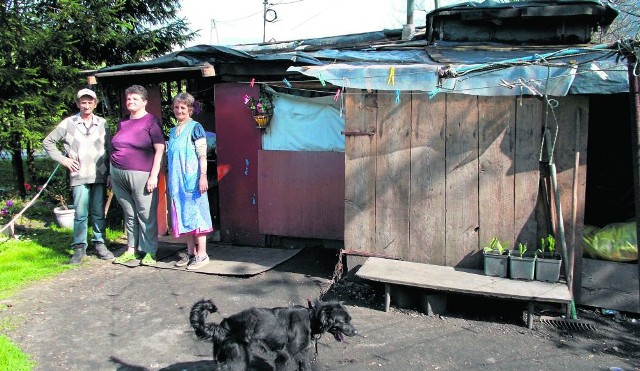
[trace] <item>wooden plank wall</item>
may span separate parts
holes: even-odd
[[[446,128],[445,157],[441,159],[445,164],[445,180],[446,188],[445,201],[446,243],[445,247],[446,265],[474,268],[478,266],[479,260],[477,252],[479,223],[478,206],[478,112],[477,97],[461,95],[448,95],[446,99],[446,113],[445,122]]]
[[[536,249],[540,235],[546,233],[548,213],[540,212],[540,152],[542,131],[545,121],[555,128],[556,122],[560,123],[555,149],[565,228],[573,233],[572,219],[576,220],[575,234],[580,237],[584,210],[584,197],[588,98],[584,97],[557,98],[558,106],[549,111],[542,99],[534,97],[483,97],[443,93],[430,100],[424,93],[402,93],[397,104],[394,95],[387,92],[369,93],[357,92],[347,96],[346,132],[371,132],[375,135],[347,136],[345,160],[345,248],[379,256],[395,257],[410,261],[450,266],[480,268],[480,249],[494,236],[509,242],[511,248],[519,242],[527,243],[529,249]],[[572,204],[575,152],[581,152],[577,180],[577,204]],[[576,124],[577,110],[583,118]]]
[[[345,205],[344,209],[345,225],[345,238],[349,236],[349,246],[345,248],[364,252],[375,251],[375,207],[376,197],[375,190],[376,168],[377,135],[375,135],[377,119],[377,103],[375,94],[364,94],[350,95],[346,102],[347,119],[345,125],[345,132],[359,133],[362,135],[345,135],[345,142],[345,171]]]
[[[410,232],[408,261],[427,262],[439,265],[446,265],[445,234],[445,161],[437,161],[445,157],[445,95],[438,95],[433,100],[423,99],[416,99],[412,100],[413,109],[411,122],[412,130],[411,166],[412,172],[410,188],[410,222],[409,232]]]

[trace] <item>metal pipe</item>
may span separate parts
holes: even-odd
[[[414,9],[415,1],[413,0],[407,0],[407,25],[413,25],[414,23]]]
[[[266,15],[268,2],[267,0],[263,0],[263,44],[266,40]]]
[[[551,181],[552,195],[554,199],[557,222],[557,238],[559,242],[561,252],[564,263],[567,285],[572,298],[571,307],[573,315],[575,311],[575,304],[573,300],[573,274],[571,271],[569,262],[564,224],[560,197],[557,180],[556,167],[553,158],[553,150],[551,145],[552,141],[551,135],[549,129],[547,128],[544,133],[545,137],[545,143],[549,159],[548,165],[550,174]]]

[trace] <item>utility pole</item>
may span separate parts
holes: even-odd
[[[210,29],[210,34],[209,45],[212,45],[213,43],[212,38],[213,40],[213,32],[215,29],[216,40],[216,44],[219,45],[220,43],[219,35],[215,21],[216,20],[212,18],[211,20]]]
[[[267,6],[268,2],[267,0],[263,0],[263,44],[266,40],[266,18]]]

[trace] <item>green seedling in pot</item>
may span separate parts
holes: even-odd
[[[541,248],[537,250],[544,259],[545,253],[545,251],[548,249],[550,256],[554,256],[556,248],[556,242],[554,237],[550,234],[548,236],[540,239],[541,247]]]
[[[488,253],[490,253],[497,250],[500,255],[502,255],[507,248],[508,246],[508,242],[505,242],[501,243],[495,236],[490,242],[488,246],[484,247],[484,251]]]
[[[555,239],[552,235],[548,235],[547,238],[547,247],[551,256],[554,256],[556,248],[555,247],[556,243]]]
[[[518,246],[518,250],[521,258],[522,258],[524,254],[527,250],[527,246],[525,242],[525,244],[519,243]]]

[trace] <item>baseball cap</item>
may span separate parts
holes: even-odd
[[[77,99],[79,99],[84,96],[89,96],[95,99],[97,99],[97,95],[96,94],[93,90],[85,88],[80,90],[79,90],[77,94]]]

